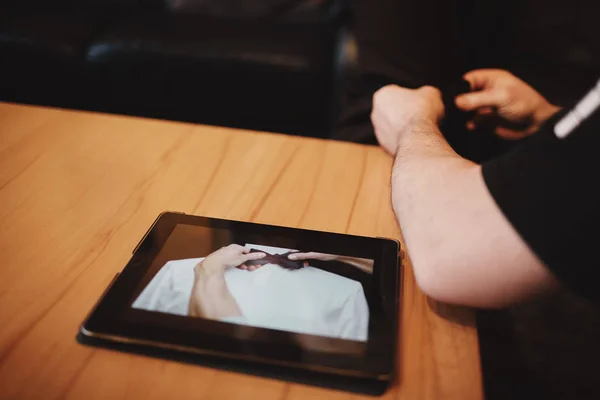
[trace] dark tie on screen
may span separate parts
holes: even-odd
[[[250,252],[259,252],[267,254],[265,257],[257,260],[253,260],[243,263],[248,266],[261,266],[267,264],[276,264],[286,269],[291,270],[296,270],[300,269],[304,267],[304,261],[291,260],[287,257],[291,254],[297,251],[288,252],[283,254],[271,254],[267,252],[261,250],[251,249]]]

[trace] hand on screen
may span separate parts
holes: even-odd
[[[250,253],[250,249],[236,244],[231,244],[220,249],[210,254],[197,266],[203,269],[207,273],[223,271],[228,268],[238,267],[244,269],[248,268],[243,263],[252,260],[256,260],[265,257],[266,253]]]
[[[337,261],[351,265],[369,274],[373,272],[374,260],[368,259],[336,255],[332,254],[313,252],[299,252],[288,255],[288,259],[292,260],[309,260],[328,261]],[[305,266],[309,265],[308,261],[304,261]]]
[[[289,260],[314,260],[327,261],[331,261],[335,260],[339,258],[339,256],[331,254],[322,253],[314,252],[299,252],[288,255]]]

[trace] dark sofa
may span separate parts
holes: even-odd
[[[298,1],[279,2],[283,5],[266,15],[228,16],[195,11],[175,12],[168,5],[168,0],[62,0],[47,2],[38,0],[5,2],[0,7],[0,100],[97,111],[313,136],[327,136],[334,124],[339,110],[344,70],[351,60],[345,58],[346,24],[344,1],[317,1],[297,7]]]

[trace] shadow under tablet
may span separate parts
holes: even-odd
[[[259,363],[204,355],[185,353],[180,351],[146,347],[142,345],[119,343],[87,336],[79,333],[76,338],[79,343],[112,350],[127,352],[139,355],[154,357],[229,371],[288,381],[294,383],[313,385],[329,389],[340,390],[376,396],[383,394],[390,385],[394,383],[355,377],[341,376],[326,373],[314,372],[276,365],[270,365]]]

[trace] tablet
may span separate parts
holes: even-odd
[[[160,215],[134,250],[131,260],[111,284],[81,327],[80,336],[100,341],[132,345],[190,355],[207,355],[213,357],[384,382],[390,382],[394,369],[398,331],[400,281],[399,242],[389,239],[357,236],[217,219],[168,212]]]

